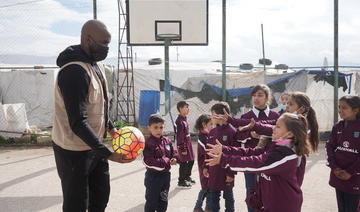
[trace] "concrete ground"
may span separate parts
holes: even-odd
[[[62,199],[61,188],[56,169],[52,148],[46,147],[40,148],[0,148],[0,211],[6,212],[61,211]],[[113,212],[138,212],[143,211],[145,189],[143,185],[144,175],[145,170],[141,160],[142,159],[138,159],[130,164],[117,164],[110,161],[111,185],[111,193],[107,211]],[[330,212],[337,211],[335,192],[328,184],[329,170],[326,164],[324,149],[324,145],[322,143],[319,153],[311,155],[308,159],[307,167],[303,187],[302,185],[304,199],[302,211],[307,212]],[[176,188],[178,173],[178,166],[174,166],[172,170],[171,186],[170,191],[168,211],[173,212],[191,212],[194,206],[195,201],[200,188],[198,183],[189,190],[181,190]],[[246,207],[244,201],[245,195],[244,182],[243,173],[238,173],[235,183],[236,185],[234,189],[236,211],[246,211]],[[198,179],[197,164],[195,163],[193,171],[193,178]],[[222,201],[222,212],[224,203]]]

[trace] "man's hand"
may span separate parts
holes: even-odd
[[[120,163],[127,163],[131,162],[135,160],[135,158],[131,159],[127,159],[126,157],[127,156],[123,154],[113,153],[108,157],[109,160]]]
[[[176,158],[172,158],[170,161],[170,165],[176,165],[177,163],[177,159]]]
[[[116,137],[114,136],[117,135],[117,130],[118,129],[114,128],[110,130],[109,133],[112,138]]]
[[[209,176],[208,169],[206,168],[203,169],[203,174],[205,178],[209,178]]]

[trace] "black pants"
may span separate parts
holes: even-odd
[[[192,166],[193,168],[194,161],[189,161],[187,162],[180,162],[179,171],[179,177],[178,179],[179,183],[183,183],[186,180],[190,180],[191,176]]]
[[[225,200],[225,212],[234,212],[235,210],[235,202],[233,193],[233,189],[231,188],[232,189],[224,190],[222,191],[224,200]],[[221,191],[219,190],[211,190],[210,188],[209,193],[210,203],[210,207],[212,212],[219,212],[220,210],[220,201]]]
[[[66,150],[54,144],[54,152],[57,169],[61,181],[63,196],[63,212],[84,212],[88,209],[89,212],[104,212],[109,199],[110,189],[109,165],[106,159],[95,158],[91,151],[72,151]]]
[[[341,212],[358,212],[360,211],[359,204],[360,199],[360,195],[356,194],[352,194],[343,192],[337,189],[336,190],[336,194],[338,207],[338,211]]]
[[[145,178],[144,182],[146,189],[145,197],[146,201],[144,209],[145,212],[164,212],[167,210],[168,200],[168,196],[170,185],[170,172],[159,172],[147,170],[145,174]]]

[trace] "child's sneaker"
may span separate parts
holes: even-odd
[[[189,182],[185,181],[183,182],[179,182],[178,184],[178,188],[185,189],[190,189],[192,186]]]
[[[194,179],[190,178],[187,180],[186,181],[193,185],[197,183],[196,182]]]

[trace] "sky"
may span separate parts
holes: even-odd
[[[227,0],[227,64],[255,63],[262,57],[261,34],[260,24],[264,24],[265,45],[266,57],[279,63],[284,63],[290,66],[318,66],[323,64],[323,59],[327,57],[330,66],[333,62],[333,0]],[[0,55],[16,54],[55,57],[68,46],[79,43],[81,26],[88,20],[92,18],[92,1],[88,0],[0,0]],[[339,65],[360,65],[360,12],[360,0],[339,1]],[[209,46],[178,46],[179,61],[200,62],[208,62],[221,59],[221,30],[222,0],[209,0]],[[98,19],[104,22],[112,35],[109,57],[117,57],[118,29],[118,19],[117,0],[97,0],[98,14]],[[163,47],[133,47],[139,61],[157,57],[163,57]],[[176,60],[176,47],[170,47],[170,60]]]

